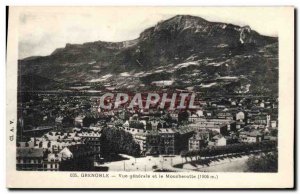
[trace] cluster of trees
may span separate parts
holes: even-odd
[[[276,148],[277,148],[277,142],[275,141],[262,141],[264,142],[252,143],[232,144],[231,145],[215,147],[201,149],[199,150],[188,151],[184,151],[180,154],[183,158],[184,156],[187,162],[187,158],[194,159],[192,158],[199,159],[202,157],[206,158],[207,157],[213,157],[226,155],[231,154],[248,153],[252,151],[259,151],[257,150],[264,151],[272,150]]]
[[[186,124],[188,121],[189,115],[187,111],[181,111],[183,112],[179,112],[178,115],[178,123],[181,124]]]
[[[132,128],[140,129],[144,129],[144,127],[145,127],[143,123],[138,121],[130,121],[129,123],[129,127]]]
[[[114,122],[114,126],[118,127],[122,127],[124,123],[121,119],[116,120]]]
[[[93,162],[94,162],[93,157],[89,156],[85,157],[82,157],[74,158],[70,160],[62,160],[60,164],[59,169],[61,171],[94,171],[94,167]]]
[[[23,120],[23,124],[24,128],[29,129],[30,129],[43,125],[53,125],[55,121],[55,119],[53,118],[49,118],[45,120],[43,120],[43,116],[42,114],[32,113],[27,115],[22,115]]]
[[[263,153],[258,156],[254,156],[250,157],[247,161],[248,171],[251,172],[277,172],[278,170],[278,152],[276,151],[268,153]]]
[[[102,131],[101,140],[101,144],[102,146],[101,151],[104,156],[107,156],[113,153],[116,154],[122,153],[134,156],[139,156],[140,154],[140,147],[134,140],[131,134],[121,129],[114,127],[112,128],[104,128]]]
[[[93,124],[97,123],[97,119],[92,116],[87,116],[84,118],[83,119],[82,125],[85,127],[89,127],[92,123]]]
[[[271,129],[270,131],[270,135],[273,136],[277,137],[278,135],[278,129]]]

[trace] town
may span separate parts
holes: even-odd
[[[196,98],[195,103],[198,108],[171,109],[154,106],[149,102],[149,108],[132,107],[128,106],[129,101],[107,110],[99,109],[99,95],[88,95],[81,93],[64,94],[64,93],[30,92],[20,95],[22,99],[18,101],[17,150],[16,166],[18,170],[61,171],[109,171],[113,170],[138,171],[171,171],[182,170],[182,165],[186,163],[192,162],[192,157],[200,156],[199,160],[210,156],[207,152],[222,155],[232,153],[231,149],[243,152],[247,149],[251,151],[263,152],[264,146],[273,150],[277,150],[278,120],[278,97],[253,95],[233,95],[220,97],[216,96],[201,96]],[[143,165],[138,166],[138,161],[142,161]],[[181,165],[181,169],[176,167]]]

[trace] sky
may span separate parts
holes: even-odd
[[[254,30],[264,35],[273,36],[278,36],[276,21],[277,13],[278,9],[266,8],[243,8],[239,7],[227,8],[217,7],[219,8],[181,7],[182,8],[174,7],[111,7],[107,8],[103,7],[28,7],[19,9],[18,39],[19,41],[19,59],[25,58],[31,56],[43,56],[51,54],[57,48],[62,48],[68,43],[80,43],[98,41],[98,40],[115,42],[129,40],[137,38],[142,31],[156,24],[161,21],[172,17],[178,14],[185,14],[198,16],[210,21],[229,23],[241,26],[249,25]]]

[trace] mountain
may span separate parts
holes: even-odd
[[[19,81],[25,86],[19,90],[30,87],[34,90],[44,88],[44,82],[36,83],[29,83],[28,79],[22,79],[26,75],[42,77],[51,81],[47,82],[47,88],[58,89],[68,89],[73,86],[88,86],[92,89],[102,89],[109,88],[141,90],[146,89],[155,89],[161,87],[177,89],[185,89],[208,92],[213,91],[245,93],[278,93],[278,38],[261,35],[247,26],[242,27],[230,24],[211,22],[199,17],[184,15],[178,15],[167,20],[159,22],[156,26],[144,30],[137,39],[120,42],[107,42],[99,41],[80,44],[68,44],[63,48],[58,48],[48,56],[26,58],[19,61]]]

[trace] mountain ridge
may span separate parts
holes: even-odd
[[[208,81],[205,77],[211,77],[215,79],[214,75],[223,68],[227,62],[227,73],[221,72],[224,76],[236,74],[234,71],[249,74],[243,64],[248,63],[255,67],[248,67],[250,72],[252,68],[268,71],[275,75],[278,67],[278,38],[265,36],[261,35],[247,26],[241,27],[236,25],[217,22],[211,22],[199,17],[188,15],[178,15],[160,22],[154,26],[144,30],[137,39],[118,42],[113,42],[97,41],[80,44],[68,44],[63,48],[58,48],[49,55],[41,57],[26,58],[19,61],[19,75],[38,75],[57,82],[68,83],[76,82],[89,83],[97,79],[102,81],[96,82],[102,86],[105,81],[104,77],[111,74],[115,76],[123,73],[130,76],[121,76],[114,78],[118,80],[123,77],[129,86],[129,78],[140,72],[145,71],[147,78],[147,73],[154,74],[153,78],[147,79],[138,75],[138,81],[134,84],[143,85],[151,85],[152,81],[159,81],[157,77],[165,77],[167,79],[176,79],[182,75],[177,72],[176,66],[189,62],[194,62],[194,65],[187,65],[187,68],[193,73],[201,72],[198,81],[191,81],[190,88],[195,84],[200,85]],[[160,71],[159,68],[166,70],[165,67],[175,70],[169,73],[164,72],[159,76],[155,76],[155,71]],[[211,70],[209,58],[220,66],[216,66]],[[257,62],[261,61],[263,67],[257,67]],[[250,60],[243,57],[251,56]],[[240,59],[236,59],[238,56],[244,56]],[[264,48],[268,46],[274,49]],[[264,54],[269,52],[269,56]],[[238,60],[241,60],[238,66]]]

